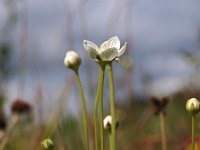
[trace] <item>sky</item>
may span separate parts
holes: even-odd
[[[20,60],[20,40],[23,32],[27,31],[25,40],[26,44],[25,87],[25,92],[23,96],[28,99],[31,94],[34,98],[33,88],[40,86],[44,89],[44,95],[45,99],[50,98],[52,102],[59,95],[57,91],[62,89],[65,83],[66,78],[71,77],[72,73],[64,67],[63,62],[66,51],[73,49],[80,53],[82,60],[83,68],[81,68],[83,81],[85,86],[87,77],[85,69],[89,63],[93,66],[90,69],[91,73],[98,77],[98,70],[92,60],[88,59],[87,55],[83,49],[82,42],[85,39],[93,41],[98,45],[112,36],[116,35],[121,39],[121,43],[128,41],[128,46],[127,55],[130,55],[133,61],[134,70],[131,83],[134,84],[135,93],[149,95],[165,95],[173,93],[185,87],[191,82],[191,78],[197,71],[193,64],[189,63],[184,56],[185,52],[189,52],[199,57],[199,49],[197,39],[200,23],[200,4],[199,0],[170,0],[166,1],[158,0],[121,0],[116,1],[112,0],[89,0],[83,1],[73,0],[42,0],[31,0],[11,1],[5,0],[0,2],[0,35],[5,35],[6,30],[6,36],[0,36],[0,40],[7,39],[12,43],[14,51],[12,63],[18,67]],[[18,82],[20,74],[6,82],[6,88],[13,94],[9,94],[8,98],[12,101],[17,95]],[[120,70],[121,66],[116,64],[114,69],[119,70],[120,74],[128,72]],[[11,26],[9,23],[14,15],[15,20]],[[94,76],[92,81],[96,84]]]

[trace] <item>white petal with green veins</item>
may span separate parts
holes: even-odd
[[[99,54],[102,61],[111,61],[118,56],[118,50],[115,48],[110,48],[106,49],[105,51],[103,51]]]
[[[97,55],[97,50],[99,49],[97,45],[90,41],[84,40],[83,43],[84,48],[88,53],[91,58],[95,59]]]
[[[123,46],[118,52],[118,57],[119,57],[126,51],[127,47],[127,41]]]
[[[100,47],[101,51],[103,51],[109,48],[113,48],[120,49],[120,41],[118,37],[117,36],[113,36],[115,37],[112,37],[106,41],[102,43]]]

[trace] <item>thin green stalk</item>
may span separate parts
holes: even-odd
[[[84,127],[85,136],[86,140],[85,138],[86,142],[85,140],[86,144],[86,150],[89,150],[89,137],[88,128],[87,113],[85,99],[83,91],[83,87],[81,83],[78,71],[75,71],[77,83],[79,88],[81,98],[81,102],[83,115]]]
[[[97,128],[98,122],[97,118],[98,110],[98,99],[99,101],[98,96],[99,98],[98,94],[99,95],[97,92],[96,101],[95,99],[94,113],[94,123],[95,137],[95,150],[98,150],[99,146],[98,137],[98,129],[97,131],[98,126]],[[98,88],[97,91],[100,91],[98,90],[100,86],[100,84],[98,84]]]
[[[160,122],[161,134],[162,146],[162,150],[167,150],[166,134],[165,129],[165,122],[164,115],[161,111],[160,116]]]
[[[95,136],[95,150],[98,150],[99,148],[99,144],[97,127],[98,121],[97,117],[98,115],[98,105],[100,99],[100,134],[101,140],[100,138],[101,144],[101,150],[105,149],[104,148],[104,138],[103,121],[103,91],[104,77],[105,69],[105,65],[103,65],[99,64],[100,70],[100,72],[98,84],[97,93],[95,102],[94,111],[94,120]]]
[[[195,150],[195,117],[196,116],[192,115],[192,150]]]
[[[112,136],[110,132],[109,134],[109,150],[112,150],[112,145],[111,140],[112,142]]]
[[[104,132],[103,121],[104,117],[103,119],[104,116],[103,111],[103,91],[104,77],[105,69],[105,65],[100,65],[100,78],[101,76],[100,81],[99,97],[100,103],[100,138],[101,150],[104,150]]]
[[[112,67],[112,63],[109,63],[108,66],[107,70],[108,69],[109,82],[110,98],[110,106],[112,119],[111,132],[111,141],[110,141],[112,145],[112,149],[110,150],[115,150],[116,148],[115,149],[116,141],[115,126],[115,100],[114,87],[113,76]]]

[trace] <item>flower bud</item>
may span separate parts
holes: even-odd
[[[47,150],[52,150],[54,148],[54,144],[52,140],[49,138],[44,140],[41,142],[41,145],[42,149]]]
[[[109,131],[110,133],[111,131],[112,121],[112,117],[109,115],[105,117],[103,121],[104,129]],[[115,127],[117,129],[119,125],[119,122],[116,122]]]
[[[105,117],[103,122],[104,128],[105,129],[110,129],[111,127],[112,121],[112,117],[109,115]]]
[[[200,103],[196,98],[192,98],[188,100],[186,104],[186,110],[193,115],[195,115],[199,112],[200,108]]]
[[[68,51],[66,54],[64,61],[65,66],[69,68],[70,69],[74,70],[78,70],[79,66],[80,66],[81,62],[80,56],[76,52],[71,50],[72,51]]]

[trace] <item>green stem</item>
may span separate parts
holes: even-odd
[[[192,115],[192,150],[195,150],[195,117],[196,116]]]
[[[98,139],[98,133],[97,129],[98,127],[97,126],[98,122],[97,118],[98,108],[98,99],[99,101],[98,97],[98,93],[97,92],[96,101],[95,99],[94,113],[94,123],[95,137],[95,150],[98,150],[99,146]],[[98,88],[99,90],[99,86],[98,84]]]
[[[105,65],[100,65],[100,78],[101,76],[100,81],[100,89],[99,94],[100,92],[99,96],[100,104],[100,138],[101,136],[100,140],[101,146],[101,150],[104,150],[104,132],[103,121],[104,117],[103,110],[103,91],[104,77],[105,69]]]
[[[162,146],[162,150],[167,150],[167,146],[166,137],[165,126],[165,122],[164,115],[161,111],[160,116],[160,124],[161,132]]]
[[[95,149],[98,150],[99,146],[98,139],[98,133],[97,128],[98,128],[97,126],[98,122],[97,118],[98,114],[98,104],[100,100],[100,136],[101,146],[101,150],[105,149],[104,148],[104,137],[103,120],[103,91],[104,77],[105,69],[105,65],[103,65],[99,64],[100,72],[98,84],[96,100],[95,99],[94,114],[94,120],[95,136]]]
[[[84,125],[84,129],[86,140],[85,138],[86,142],[85,140],[86,144],[86,150],[89,150],[89,137],[88,128],[87,113],[85,99],[83,91],[83,87],[81,83],[78,71],[75,71],[77,83],[79,88],[81,99],[82,110],[83,116]]]
[[[110,132],[109,134],[109,150],[112,150],[112,145],[111,140],[112,142],[112,136]]]
[[[114,87],[113,76],[112,67],[112,63],[109,63],[108,66],[107,70],[108,69],[109,82],[110,98],[110,106],[112,119],[111,132],[111,139],[112,149],[110,150],[115,150],[116,148],[115,149],[116,141],[115,126],[115,100]]]

